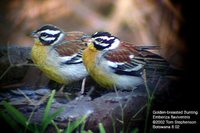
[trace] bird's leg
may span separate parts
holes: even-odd
[[[63,93],[64,87],[65,89],[65,85],[64,83],[58,91],[58,93]]]
[[[68,96],[73,95],[69,92],[64,92],[64,87],[65,89],[66,85],[62,85],[60,89],[56,92],[56,97],[65,97],[69,100],[70,100],[72,99]]]
[[[82,81],[80,94],[82,94],[80,95],[84,94],[85,88],[86,76]]]
[[[60,89],[56,92],[56,96],[64,96],[64,92],[63,91],[65,87],[65,84],[63,84]]]
[[[90,96],[95,89],[95,86],[91,86],[89,91],[87,92],[87,96]]]

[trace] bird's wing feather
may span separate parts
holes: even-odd
[[[104,56],[105,59],[108,60],[109,67],[117,74],[126,75],[130,75],[139,76],[141,75],[144,68],[148,66],[155,67],[154,65],[160,64],[165,65],[168,63],[160,56],[149,51],[147,51],[151,48],[143,47],[144,48],[137,46],[137,47],[132,44],[124,43],[126,42],[121,42],[121,44],[118,49],[112,50],[111,50],[105,53]]]
[[[122,46],[124,47],[128,47],[126,48],[129,49],[135,53],[137,52],[138,54],[139,55],[134,58],[138,58],[136,59],[141,60],[145,62],[146,63],[145,67],[155,67],[153,68],[157,67],[157,69],[162,69],[168,67],[169,67],[169,63],[164,58],[158,54],[160,50],[160,47],[155,45],[143,46],[145,45],[134,45],[130,43],[124,42],[122,42]],[[153,51],[157,51],[158,52],[153,52]]]
[[[124,48],[123,43],[121,43],[120,47],[114,50],[111,50],[105,53],[104,56],[105,59],[108,60],[108,64],[111,69],[117,74],[123,75],[127,75],[140,76],[142,71],[145,64],[145,62],[139,59],[136,58],[140,56],[140,55],[137,50],[136,50],[132,47],[129,48],[129,46],[125,47]]]
[[[60,44],[55,46],[54,47],[56,51],[63,60],[63,64],[75,64],[82,63],[82,52],[85,48],[86,47],[82,41],[79,39],[84,35],[80,34],[76,34],[72,33],[74,34],[67,34]]]

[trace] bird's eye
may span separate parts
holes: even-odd
[[[99,38],[97,38],[96,41],[99,42],[103,42],[103,40]]]
[[[42,33],[39,35],[43,38],[45,38],[49,35],[46,33]]]

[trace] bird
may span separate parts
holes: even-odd
[[[67,85],[73,82],[81,80],[85,78],[88,74],[88,73],[82,61],[82,52],[85,48],[86,47],[80,39],[81,37],[88,36],[82,32],[76,31],[69,32],[65,32],[60,28],[54,25],[50,24],[45,24],[31,33],[31,35],[34,39],[34,44],[31,51],[31,56],[34,63],[40,70],[46,74],[48,78],[55,81],[60,84]]]
[[[164,66],[168,67],[168,62],[161,56],[151,52],[147,50],[158,46],[143,46],[135,45],[131,43],[122,41],[117,37],[108,32],[101,31],[93,34],[89,37],[82,38],[82,41],[86,43],[87,47],[83,52],[83,62],[89,74],[101,87],[110,89],[117,88],[123,90],[128,90],[138,88],[136,87],[144,83],[144,69],[157,67]]]

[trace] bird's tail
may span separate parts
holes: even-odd
[[[136,48],[140,51],[142,58],[143,56],[143,61],[146,63],[145,68],[147,71],[151,71],[152,73],[156,73],[161,75],[164,76],[180,77],[182,75],[183,71],[183,69],[179,68],[176,67],[171,65],[165,58],[159,55],[160,47],[158,46],[152,45],[154,46],[136,46]],[[154,51],[156,52],[151,52]]]

